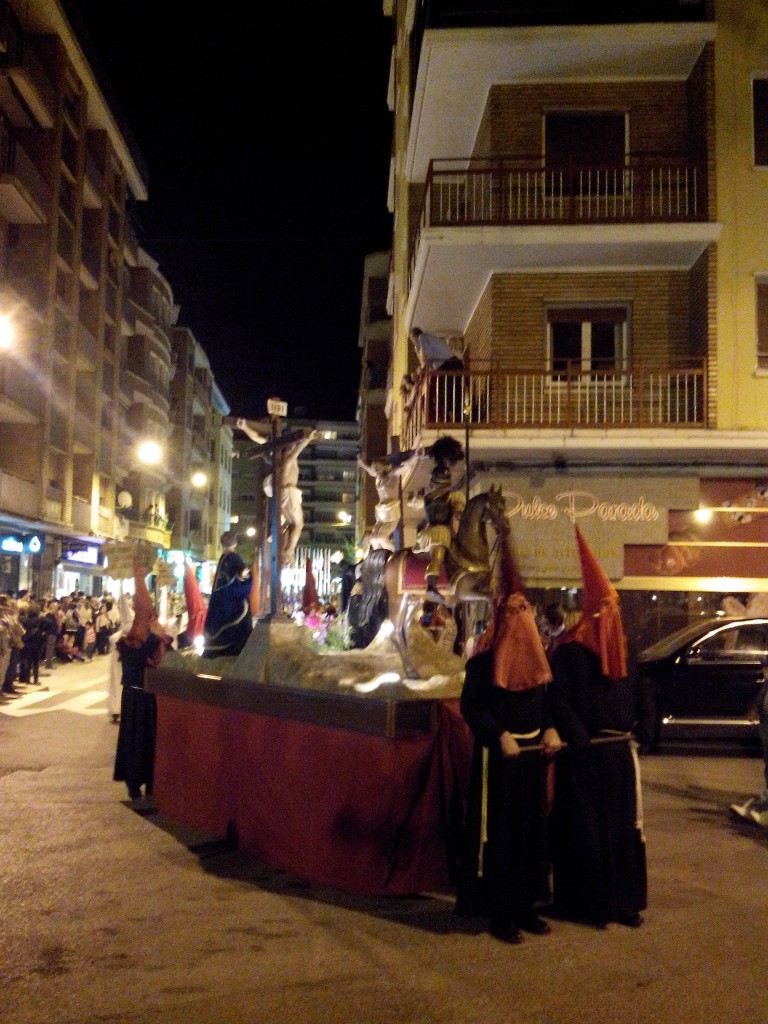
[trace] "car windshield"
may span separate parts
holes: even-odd
[[[660,640],[640,653],[639,658],[640,662],[650,661],[667,657],[672,654],[679,648],[685,646],[706,635],[709,630],[734,622],[741,621],[737,618],[731,618],[722,616],[700,620],[682,628]]]

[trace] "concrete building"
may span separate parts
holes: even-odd
[[[392,381],[387,378],[391,367],[392,333],[392,320],[387,310],[387,297],[389,281],[390,253],[386,251],[368,254],[365,259],[358,345],[361,351],[362,361],[357,417],[360,430],[360,454],[368,466],[375,459],[387,454],[390,450],[386,404],[387,394],[392,392]],[[365,473],[361,478],[359,490],[359,505],[357,516],[360,534],[368,533],[374,526],[377,497],[374,478]]]
[[[166,495],[182,454],[167,449],[170,430],[171,332],[178,315],[170,285],[151,256],[140,248],[127,211],[131,201],[147,199],[147,173],[141,156],[104,80],[98,78],[75,31],[68,5],[55,0],[5,0],[0,6],[0,312],[3,342],[0,352],[0,590],[68,591],[76,587],[98,593],[104,573],[101,545],[105,539],[147,540],[159,550],[170,548],[172,522]],[[210,383],[204,419],[211,419]],[[210,446],[200,451],[201,462],[211,459]]]
[[[768,238],[763,229],[768,211],[768,8],[756,0],[627,2],[607,13],[605,4],[424,2],[383,4],[395,27],[389,93],[394,119],[391,195],[394,214],[392,257],[393,357],[388,401],[390,432],[405,449],[447,433],[469,443],[473,491],[497,482],[504,489],[524,578],[541,595],[575,585],[580,580],[572,525],[577,521],[621,592],[632,640],[640,642],[676,619],[718,604],[724,592],[748,593],[768,588],[768,316]],[[463,370],[422,372],[410,406],[398,387],[405,374],[419,370],[408,332],[417,326],[446,338],[463,358]]]

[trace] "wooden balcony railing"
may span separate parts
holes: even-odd
[[[615,223],[676,222],[706,219],[706,182],[702,169],[688,159],[646,155],[629,157],[623,166],[544,166],[541,157],[511,157],[432,160],[429,167],[420,219],[411,254],[411,272],[421,232],[430,227],[553,225]]]
[[[654,368],[635,366],[622,370],[583,369],[580,363],[570,363],[562,370],[515,370],[482,372],[424,371],[406,401],[406,448],[415,447],[424,430],[462,428],[497,430],[525,429],[609,429],[705,428],[707,423],[707,392],[706,369],[703,360],[680,367]]]

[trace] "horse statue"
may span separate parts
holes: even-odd
[[[489,607],[492,600],[490,584],[493,565],[491,548],[489,544],[487,525],[492,524],[497,540],[509,534],[509,524],[506,515],[506,504],[500,487],[487,490],[474,496],[466,503],[455,534],[447,551],[440,581],[440,589],[445,596],[447,607],[452,608],[460,633],[462,629],[459,612],[467,602],[484,601]],[[404,644],[409,619],[419,602],[424,599],[426,586],[425,570],[429,562],[429,553],[403,549],[390,556],[384,568],[384,578],[387,597],[388,618],[394,624],[397,641]]]

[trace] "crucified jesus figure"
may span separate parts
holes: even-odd
[[[392,537],[400,519],[399,496],[399,480],[413,469],[421,456],[421,448],[405,453],[402,461],[395,464],[388,458],[374,459],[370,465],[358,456],[358,465],[375,480],[378,502],[375,507],[375,515],[376,521],[370,537],[369,550],[385,549],[394,552]]]

